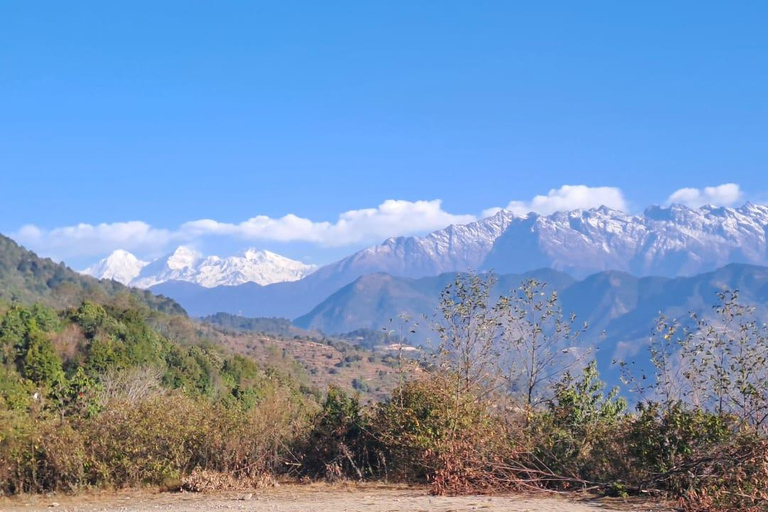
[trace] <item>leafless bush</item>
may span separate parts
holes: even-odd
[[[162,370],[150,367],[136,367],[127,369],[108,369],[100,378],[101,387],[98,400],[101,407],[113,402],[134,403],[154,397],[160,396],[166,393],[162,385]]]

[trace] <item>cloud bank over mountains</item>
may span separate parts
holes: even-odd
[[[694,188],[686,188],[680,189],[672,194],[667,200],[667,204],[683,204],[692,208],[698,208],[705,205],[722,206],[733,206],[743,199],[743,194],[738,184],[732,183],[700,189]]]
[[[172,245],[189,244],[206,237],[229,237],[244,241],[306,242],[326,247],[340,247],[376,242],[388,237],[428,232],[453,224],[464,224],[477,220],[475,215],[452,214],[443,210],[441,200],[421,201],[387,200],[376,207],[343,212],[335,222],[316,221],[291,214],[278,218],[257,216],[236,224],[220,222],[212,219],[202,219],[186,222],[174,230],[156,228],[142,221],[119,222],[94,225],[84,223],[47,230],[33,225],[26,225],[11,235],[14,239],[44,255],[49,255],[59,258],[96,256],[122,249],[142,254],[162,252]]]
[[[440,200],[423,201],[387,200],[377,207],[348,211],[341,214],[335,223],[327,222],[315,222],[292,214],[276,219],[265,216],[257,216],[237,224],[223,223],[208,219],[194,221],[183,224],[180,231],[194,237],[213,235],[235,236],[244,240],[271,240],[285,242],[303,241],[326,246],[343,246],[383,239],[392,236],[413,234],[441,228],[451,224],[464,224],[476,220],[475,215],[456,215],[444,211]]]
[[[172,243],[177,234],[167,229],[155,228],[142,221],[130,221],[127,222],[103,223],[96,225],[82,223],[72,226],[45,229],[32,225],[26,225],[10,236],[18,242],[42,255],[56,259],[66,259],[72,257],[91,257],[105,254],[119,249],[123,249],[141,254],[152,253]]]
[[[606,206],[612,209],[627,212],[629,208],[623,193],[618,187],[591,187],[583,185],[565,185],[557,189],[550,190],[547,195],[538,195],[529,201],[512,200],[505,208],[492,208],[484,211],[485,216],[490,216],[503,209],[522,216],[532,212],[543,215],[548,215],[560,211],[569,211],[579,209],[597,208],[601,206]]]
[[[498,207],[486,209],[480,215],[451,213],[444,209],[440,199],[415,201],[399,200],[387,200],[375,207],[342,212],[335,221],[318,221],[290,214],[277,218],[259,215],[238,223],[221,222],[213,219],[200,219],[187,222],[173,229],[155,227],[141,221],[73,225],[48,229],[26,224],[10,236],[39,253],[56,259],[93,258],[121,249],[148,256],[157,255],[178,244],[193,244],[197,241],[213,237],[223,237],[244,242],[301,242],[323,247],[351,247],[356,245],[379,242],[390,237],[420,234],[440,229],[452,224],[466,224],[478,219],[493,215],[503,208]],[[530,199],[510,201],[503,209],[522,216],[531,212],[546,215],[559,211],[596,208],[602,206],[625,212],[631,209],[622,189],[607,186],[565,185],[544,195],[537,195]],[[731,206],[744,199],[744,194],[736,183],[702,188],[682,188],[670,195],[666,204],[678,203],[694,208],[709,204],[716,206]]]

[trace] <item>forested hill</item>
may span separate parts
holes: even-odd
[[[111,280],[99,280],[79,274],[62,263],[56,263],[50,259],[40,257],[35,253],[20,246],[8,237],[0,235],[0,301],[28,304],[35,302],[40,302],[56,309],[75,306],[86,299],[101,303],[111,299],[123,299],[148,306],[152,309],[166,313],[186,315],[184,309],[172,299],[143,290],[130,288]]]

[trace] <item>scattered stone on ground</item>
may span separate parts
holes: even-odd
[[[73,496],[56,495],[56,501],[45,495],[0,498],[0,508],[3,512],[40,511],[55,507],[60,511],[75,512],[149,512],[166,511],[175,512],[223,510],[262,512],[452,512],[474,511],[493,512],[497,511],[520,512],[595,512],[628,511],[667,512],[671,510],[656,502],[612,499],[596,499],[580,496],[544,496],[540,495],[433,497],[422,487],[367,485],[313,485],[287,485],[248,492],[173,493],[139,490],[85,493]]]

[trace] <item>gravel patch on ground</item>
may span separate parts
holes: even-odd
[[[351,512],[359,511],[382,512],[454,512],[465,511],[554,512],[669,511],[658,503],[604,499],[589,499],[577,496],[478,496],[438,497],[430,496],[425,488],[413,487],[298,485],[284,485],[277,488],[253,491],[210,493],[164,493],[136,490],[114,492],[86,493],[74,496],[42,495],[0,499],[0,511],[11,512],[52,510],[72,512],[146,512],[167,511],[176,512],[222,510],[265,512]]]

